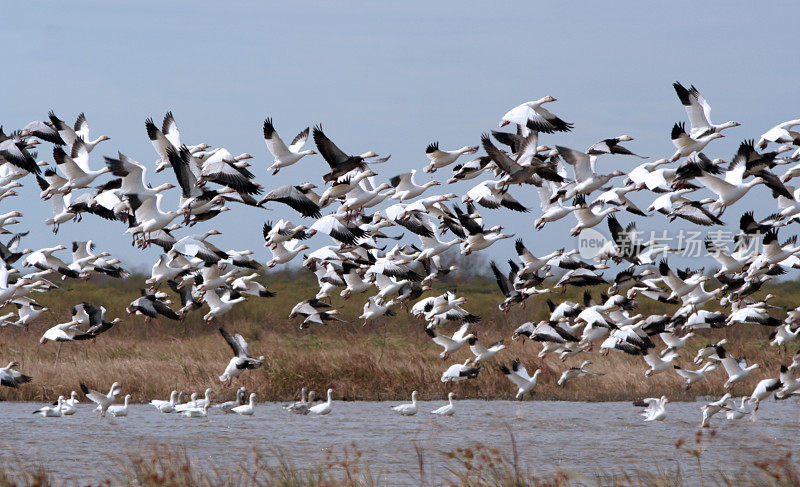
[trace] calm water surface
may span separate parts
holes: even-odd
[[[258,404],[254,417],[231,416],[212,409],[208,419],[198,419],[159,413],[151,406],[131,404],[128,418],[99,418],[89,405],[82,404],[74,416],[48,419],[30,413],[41,405],[29,403],[0,403],[0,455],[15,454],[40,461],[64,480],[91,482],[116,471],[120,456],[159,445],[183,446],[197,460],[209,459],[218,467],[231,467],[247,459],[254,446],[266,452],[277,447],[298,466],[313,465],[324,460],[327,453],[342,453],[344,447],[354,442],[376,476],[389,485],[419,484],[415,444],[423,446],[427,471],[445,475],[443,453],[478,442],[510,451],[509,427],[513,430],[523,464],[532,471],[546,473],[560,467],[587,473],[624,467],[651,470],[657,464],[672,472],[679,466],[690,473],[694,467],[686,454],[677,452],[674,445],[679,438],[692,442],[701,418],[700,403],[668,403],[668,417],[663,423],[644,423],[631,403],[527,402],[458,400],[454,417],[436,417],[428,413],[444,401],[420,402],[421,411],[414,417],[396,416],[388,408],[396,402],[335,402],[331,415],[321,417],[290,414],[275,403]],[[762,403],[756,423],[748,420],[729,421],[720,413],[711,421],[716,434],[703,457],[706,466],[735,471],[755,460],[798,449],[800,434],[800,409],[795,401]]]

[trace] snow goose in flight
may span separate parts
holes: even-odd
[[[699,349],[696,356],[693,360],[694,364],[698,365],[702,363],[704,359],[709,358],[716,360],[721,360],[716,354],[717,347],[721,347],[728,343],[726,339],[723,339],[715,344],[709,343]]]
[[[88,152],[84,143],[81,139],[78,139],[72,147],[70,155],[67,155],[61,147],[56,146],[53,150],[53,156],[57,165],[63,172],[67,179],[67,182],[59,188],[59,192],[68,192],[75,189],[85,188],[93,182],[98,177],[110,171],[110,169],[106,166],[98,170],[90,170],[88,162]]]
[[[771,346],[780,346],[797,339],[800,337],[800,325],[796,324],[785,323],[777,327],[769,336]]]
[[[744,360],[738,360],[727,352],[723,346],[717,345],[715,348],[716,354],[726,371],[729,377],[724,386],[726,390],[733,386],[734,384],[743,380],[754,370],[759,368],[759,364],[753,364],[747,367]]]
[[[684,87],[680,82],[674,82],[673,86],[681,102],[684,106],[691,124],[691,128],[690,135],[694,138],[698,138],[712,133],[716,133],[728,128],[739,126],[740,123],[733,121],[729,121],[722,124],[713,124],[710,119],[711,115],[711,107],[705,99],[693,85],[688,89]]]
[[[266,263],[267,267],[272,268],[278,265],[286,264],[295,258],[302,251],[311,248],[305,244],[301,244],[296,240],[290,240],[289,242],[283,243],[283,242],[272,244],[270,247],[273,257]]]
[[[695,138],[685,132],[685,123],[681,122],[674,125],[671,132],[671,139],[673,144],[677,150],[669,160],[670,162],[674,162],[683,157],[687,157],[693,153],[702,151],[709,143],[715,139],[724,137],[724,135],[718,132],[710,132],[703,135],[699,135]]]
[[[749,398],[748,396],[744,396],[740,398],[741,400],[740,405],[737,407],[733,398],[730,398],[726,405],[727,410],[726,415],[726,419],[732,420],[736,420],[741,419],[748,415],[753,413],[753,410],[747,406],[747,401]]]
[[[484,134],[481,139],[484,148],[489,156],[499,169],[506,175],[496,183],[496,189],[507,190],[510,184],[541,184],[542,179],[559,183],[565,180],[553,166],[536,157],[537,139],[535,132],[531,134],[524,139],[515,159],[510,157],[493,145],[488,134]]]
[[[498,189],[499,180],[488,180],[480,183],[469,190],[462,198],[462,203],[470,203],[474,202],[486,208],[493,209],[497,209],[503,207],[519,212],[527,213],[530,210],[509,194]]]
[[[231,288],[239,293],[262,297],[274,297],[275,293],[268,290],[256,280],[260,277],[258,273],[253,273],[249,275],[238,277],[231,282]]]
[[[275,129],[271,118],[266,118],[263,124],[263,135],[268,149],[274,158],[273,164],[267,168],[268,171],[272,170],[273,175],[277,174],[281,168],[291,166],[307,155],[318,154],[313,150],[300,150],[308,139],[309,133],[308,127],[296,135],[289,146],[287,147]]]
[[[526,102],[511,109],[503,116],[499,125],[501,127],[513,122],[518,126],[522,136],[527,136],[530,131],[546,133],[561,132],[568,132],[572,130],[573,124],[564,121],[541,106],[546,103],[557,101],[555,97],[548,95],[538,100]]]
[[[231,292],[227,291],[221,295],[215,290],[208,290],[203,295],[203,301],[209,306],[210,310],[203,318],[206,323],[211,323],[215,318],[224,314],[231,310],[234,304],[238,304],[247,300],[247,298],[243,296],[232,298]]]
[[[455,408],[453,402],[453,398],[456,394],[453,392],[448,392],[448,404],[440,407],[432,411],[431,410],[431,414],[442,416],[452,416],[455,412]]]
[[[390,307],[395,304],[392,300],[382,305],[378,303],[375,297],[370,297],[364,305],[363,312],[358,318],[364,320],[363,326],[366,326],[369,320],[385,315],[390,316],[395,316],[396,314]]]
[[[620,143],[635,140],[630,135],[622,135],[617,137],[606,139],[594,144],[587,149],[586,153],[590,155],[613,154],[630,155],[644,159],[648,157],[638,155],[630,151],[626,148],[620,145]]]
[[[464,255],[469,255],[473,252],[483,250],[502,239],[513,238],[514,234],[502,234],[503,226],[495,226],[487,230],[480,226],[472,220],[460,218],[464,227],[469,233],[468,237],[461,245],[461,253]]]
[[[93,402],[97,404],[96,411],[100,411],[100,415],[104,416],[109,407],[113,402],[115,398],[121,391],[121,387],[118,382],[114,382],[111,387],[108,394],[104,394],[95,390],[88,388],[85,384],[81,383],[80,384],[81,389],[85,396]]]
[[[52,229],[54,235],[58,233],[61,224],[77,219],[78,213],[72,208],[71,201],[71,194],[56,193],[51,198],[53,209],[53,217],[46,220],[45,225],[54,227]]]
[[[426,147],[426,155],[431,162],[423,168],[423,172],[432,173],[440,168],[445,167],[455,162],[461,155],[476,152],[479,148],[471,146],[465,146],[459,149],[451,151],[440,150],[438,142],[433,142]]]
[[[67,264],[59,258],[52,255],[54,252],[66,249],[65,245],[60,245],[53,247],[40,249],[31,253],[27,256],[23,265],[24,267],[32,266],[43,271],[59,273],[64,278],[69,277],[79,279],[79,274],[69,268]]]
[[[793,372],[790,365],[789,367],[782,366],[781,368],[780,379],[782,386],[780,390],[775,395],[775,399],[785,399],[798,392],[795,391],[800,390],[800,377],[796,378],[793,377]],[[792,365],[797,362],[798,357],[796,354],[795,361]]]
[[[19,363],[15,361],[12,361],[5,367],[0,368],[0,385],[12,388],[18,388],[20,384],[31,382],[33,380],[30,376],[23,374],[16,370],[14,370],[15,367],[19,367]]]
[[[455,364],[450,366],[442,375],[441,382],[445,383],[462,381],[476,378],[483,369],[483,365],[473,363],[472,359],[468,359],[462,364]]]
[[[525,394],[532,393],[536,385],[538,377],[541,373],[541,369],[537,369],[531,377],[523,364],[522,365],[518,359],[513,361],[511,369],[503,365],[500,368],[501,372],[518,388],[516,395],[516,399],[522,399]]]
[[[259,184],[253,182],[254,175],[246,169],[245,163],[239,163],[238,159],[225,150],[220,150],[203,163],[200,175],[198,179],[197,185],[202,185],[206,182],[212,182],[231,188],[244,197],[251,197],[262,193],[263,189]],[[247,158],[252,157],[248,154],[244,154]]]
[[[273,201],[285,204],[297,211],[304,217],[321,218],[320,206],[309,198],[306,194],[306,190],[304,186],[285,185],[275,189],[266,194],[264,198],[258,203],[261,205],[268,202]],[[310,184],[310,189],[316,186]]]
[[[77,326],[77,321],[71,319],[71,321],[54,325],[46,330],[39,341],[40,344],[44,344],[50,341],[62,342],[75,340],[75,337],[83,333]]]
[[[354,245],[357,239],[366,236],[366,233],[357,226],[347,224],[343,222],[345,215],[337,213],[320,217],[309,229],[328,235],[332,238],[347,245]]]
[[[677,358],[677,354],[674,352],[670,352],[662,356],[661,356],[651,347],[644,355],[644,360],[650,367],[645,373],[645,378],[665,371],[672,367],[673,361]]]
[[[116,417],[124,417],[128,415],[128,407],[130,398],[130,394],[128,394],[124,397],[124,401],[123,405],[112,405],[108,407],[107,411],[111,416]]]
[[[412,403],[407,403],[391,407],[392,410],[401,415],[406,416],[412,416],[416,414],[418,410],[417,399],[418,394],[416,390],[412,392],[411,399]]]
[[[577,225],[570,230],[571,236],[577,236],[585,229],[594,227],[602,222],[610,214],[621,211],[621,209],[616,207],[610,207],[602,210],[596,209],[601,205],[587,205],[584,195],[577,195],[573,202],[573,213],[577,220]]]
[[[161,211],[161,202],[163,198],[163,194],[159,193],[153,197],[149,197],[141,200],[135,195],[127,195],[126,197],[131,207],[134,211],[134,220],[133,225],[128,228],[125,233],[134,235],[141,234],[143,235],[142,239],[145,243],[149,242],[150,234],[163,229],[170,225],[180,214],[172,210],[165,212]]]
[[[237,414],[242,415],[253,416],[255,409],[255,400],[256,394],[252,392],[249,396],[249,401],[245,404],[237,406],[231,409],[231,411]]]
[[[730,409],[727,405],[732,396],[730,393],[725,393],[719,400],[708,403],[701,408],[702,412],[702,421],[700,427],[703,428],[708,428],[710,425],[710,419],[717,413],[725,409],[725,410]]]
[[[305,240],[314,235],[316,231],[305,231],[309,228],[304,225],[299,225],[295,226],[292,222],[281,219],[274,224],[270,221],[265,222],[262,228],[262,234],[265,241],[265,245],[269,246],[270,244],[288,241],[292,239]]]
[[[144,289],[140,289],[141,296],[132,302],[126,309],[127,314],[140,314],[146,317],[145,321],[148,323],[160,315],[172,320],[180,320],[181,316],[170,308],[158,295],[165,295],[164,293],[152,294]]]
[[[220,381],[229,383],[234,379],[240,376],[243,371],[247,369],[253,370],[261,367],[264,362],[264,356],[257,357],[257,359],[250,357],[248,344],[242,336],[237,333],[232,336],[223,328],[219,328],[220,333],[236,355],[230,361],[222,375],[219,377]]]
[[[467,334],[469,323],[464,323],[454,334],[452,337],[442,335],[431,329],[426,328],[426,332],[433,342],[443,347],[445,349],[441,352],[440,357],[445,360],[453,353],[454,353],[463,347],[471,338],[475,338],[474,334]]]
[[[634,406],[643,407],[647,408],[641,413],[644,418],[644,421],[663,421],[666,417],[666,405],[668,401],[665,395],[660,398],[647,398],[633,403]]]
[[[365,170],[367,163],[379,163],[384,162],[389,159],[389,156],[377,159],[378,154],[371,151],[355,156],[348,155],[336,146],[323,132],[321,125],[316,125],[313,130],[313,138],[319,152],[330,166],[331,171],[323,176],[324,182],[330,182],[336,180],[341,176],[357,168]]]
[[[175,407],[178,401],[178,393],[176,390],[172,390],[169,400],[151,400],[149,404],[155,407],[159,412],[164,413],[170,413],[175,412]]]
[[[588,375],[595,376],[601,376],[605,374],[586,370],[588,366],[592,364],[592,362],[587,360],[583,362],[577,367],[572,367],[564,371],[557,382],[558,387],[563,387],[566,382],[572,379]]]
[[[497,353],[506,348],[502,340],[491,344],[487,347],[480,343],[476,337],[471,337],[466,339],[471,351],[475,357],[473,362],[476,364],[487,361],[493,358]]]
[[[63,406],[64,396],[59,396],[55,407],[49,406],[45,406],[33,412],[33,414],[39,414],[44,417],[63,417]]]
[[[364,170],[354,169],[354,170],[344,174],[332,182],[331,187],[327,188],[319,197],[319,207],[326,207],[332,202],[338,199],[346,197],[349,193],[357,188],[362,181],[366,181],[373,176],[378,174],[369,169]]]
[[[421,185],[415,184],[414,178],[417,170],[412,170],[411,172],[405,173],[395,176],[390,179],[390,185],[396,189],[390,198],[394,200],[403,201],[415,198],[423,193],[430,187],[440,185],[439,181],[430,181]]]
[[[313,414],[320,415],[326,415],[330,413],[332,409],[332,397],[333,389],[328,388],[327,393],[327,401],[321,404],[316,405],[309,408],[308,411]]]
[[[28,150],[28,142],[17,137],[9,137],[4,134],[2,130],[2,126],[0,126],[0,162],[7,162],[26,172],[33,173],[37,175],[41,174],[41,169],[33,156]]]
[[[800,133],[791,129],[800,124],[800,119],[794,119],[778,124],[760,136],[757,146],[761,149],[765,149],[769,142],[784,144],[800,145]]]
[[[677,365],[672,365],[676,373],[685,379],[685,389],[689,390],[693,384],[699,381],[709,372],[717,368],[717,364],[713,362],[707,362],[704,366],[697,370],[689,370],[681,368]]]
[[[26,327],[38,318],[43,312],[50,309],[35,302],[26,300],[20,300],[12,302],[17,309],[17,319],[12,321],[12,317],[14,317],[14,313],[10,313],[0,318],[0,326],[4,326],[11,325],[19,327]]]
[[[778,378],[769,378],[759,381],[755,387],[748,400],[749,404],[754,405],[753,414],[758,410],[761,401],[768,398],[774,394],[784,386],[784,382],[780,379],[783,377],[787,377],[788,369],[785,365],[780,365],[780,374]]]
[[[490,157],[488,156],[482,156],[453,167],[454,173],[452,177],[448,180],[448,184],[452,184],[456,182],[473,179],[482,174],[485,170],[494,165]]]
[[[79,114],[72,128],[55,115],[51,110],[48,115],[51,125],[57,132],[63,144],[58,144],[53,136],[49,137],[50,141],[59,145],[65,144],[72,147],[79,140],[85,144],[87,152],[91,152],[98,143],[106,140],[110,140],[110,137],[102,135],[93,140],[90,139],[90,129],[83,112]]]

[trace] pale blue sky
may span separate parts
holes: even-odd
[[[319,183],[325,162],[317,155],[271,178],[264,169],[271,162],[261,137],[261,121],[271,115],[281,136],[289,138],[308,125],[323,123],[327,134],[346,151],[392,154],[391,163],[374,168],[385,177],[425,165],[424,147],[437,139],[445,149],[478,144],[481,133],[497,127],[500,116],[513,105],[549,94],[560,99],[549,108],[576,127],[573,133],[541,137],[541,143],[582,149],[602,138],[628,133],[637,139],[628,146],[636,152],[657,158],[672,155],[669,131],[674,122],[687,119],[670,85],[674,80],[695,84],[712,104],[714,121],[737,120],[743,124],[712,145],[708,155],[729,158],[743,138],[756,137],[777,122],[800,116],[794,3],[771,3],[768,9],[755,2],[492,2],[212,2],[57,2],[10,2],[4,6],[0,29],[6,68],[2,83],[2,123],[8,130],[45,117],[49,108],[70,122],[84,110],[94,133],[112,136],[92,153],[92,166],[99,167],[102,155],[120,151],[151,166],[156,157],[144,130],[144,118],[173,110],[185,142],[226,146],[233,153],[250,152],[258,179],[266,188],[308,180]],[[0,212],[21,208],[26,216],[14,230],[32,229],[27,246],[39,247],[91,235],[101,247],[131,263],[150,265],[157,254],[156,248],[142,253],[131,248],[122,226],[87,217],[82,223],[64,225],[56,238],[42,224],[52,211],[49,203],[37,200],[38,189],[29,178],[20,197],[3,201]],[[225,248],[254,248],[263,261],[269,254],[261,248],[260,227],[265,218],[300,217],[276,205],[277,211],[266,212],[238,207],[212,223],[225,233],[216,240]],[[535,209],[530,216],[484,210],[487,220],[514,228],[532,250],[574,245],[566,230],[574,221],[549,227],[545,239],[531,231],[539,200],[532,188],[512,189],[512,194]],[[747,206],[758,208],[761,215],[775,211],[765,187],[726,213],[726,222],[733,223]],[[601,161],[602,170],[631,168],[638,160],[621,158]],[[495,251],[500,257],[513,252],[512,241],[505,241]],[[444,189],[464,193],[475,181]],[[434,175],[443,182],[451,174],[449,169]],[[171,174],[152,176],[155,185]],[[656,215],[651,221],[661,227],[664,219]],[[49,147],[40,155],[52,162]]]

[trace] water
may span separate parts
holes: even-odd
[[[258,404],[254,417],[227,415],[212,409],[207,420],[160,413],[147,405],[131,405],[128,418],[99,418],[89,405],[82,404],[75,415],[62,418],[44,418],[30,413],[41,405],[28,403],[0,403],[0,455],[15,454],[41,462],[61,479],[79,482],[96,481],[115,471],[125,452],[138,452],[156,445],[182,446],[203,465],[208,458],[218,467],[231,467],[246,459],[254,446],[266,452],[277,447],[298,466],[315,465],[324,460],[327,452],[339,453],[354,441],[375,475],[389,485],[419,484],[415,443],[424,447],[426,471],[435,478],[447,475],[443,453],[478,442],[510,452],[509,426],[513,431],[523,466],[537,473],[548,473],[558,466],[586,474],[623,468],[653,470],[655,464],[673,472],[680,461],[681,469],[691,475],[694,467],[688,455],[676,451],[675,442],[684,438],[691,446],[701,418],[700,403],[669,403],[667,419],[661,423],[644,423],[631,403],[527,402],[456,400],[456,414],[451,417],[437,417],[428,413],[444,401],[420,402],[420,412],[414,417],[400,417],[388,409],[397,402],[335,402],[331,415],[321,417],[290,414],[274,403]],[[706,467],[737,471],[755,461],[795,449],[800,432],[799,409],[795,401],[762,403],[756,423],[748,420],[729,421],[720,413],[711,422],[717,432],[703,457]]]

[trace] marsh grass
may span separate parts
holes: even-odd
[[[673,400],[688,400],[698,396],[717,395],[726,377],[721,367],[687,392],[679,376],[668,371],[645,380],[643,359],[620,354],[578,354],[563,363],[555,356],[538,359],[539,344],[509,340],[514,329],[525,321],[543,319],[547,314],[546,299],[581,301],[583,290],[534,297],[505,315],[496,308],[501,296],[493,281],[483,278],[464,278],[437,284],[432,294],[455,288],[468,299],[465,308],[484,318],[470,329],[486,344],[505,338],[507,348],[474,380],[446,387],[438,378],[449,365],[471,356],[467,346],[445,362],[438,357],[442,349],[430,341],[423,330],[424,324],[398,308],[398,317],[376,320],[365,328],[357,320],[366,295],[332,301],[350,322],[299,330],[299,321],[286,318],[292,305],[316,293],[316,283],[303,273],[278,273],[267,278],[269,288],[278,294],[273,298],[250,298],[211,326],[201,322],[202,311],[193,313],[183,323],[160,319],[147,325],[141,317],[128,316],[123,310],[137,296],[144,277],[136,275],[125,281],[67,282],[62,288],[35,297],[53,311],[44,313],[28,330],[10,327],[0,328],[0,359],[20,361],[22,370],[35,378],[33,382],[13,391],[3,387],[2,398],[10,400],[48,401],[78,388],[79,381],[101,390],[117,379],[137,403],[168,396],[170,390],[200,391],[212,386],[217,398],[231,397],[232,391],[223,389],[218,379],[232,354],[217,330],[218,326],[241,333],[249,342],[252,353],[268,358],[264,368],[244,374],[241,381],[263,401],[293,400],[304,385],[320,391],[332,386],[337,400],[404,400],[413,388],[425,399],[443,398],[452,388],[460,399],[513,399],[514,389],[498,370],[499,361],[507,363],[518,356],[529,369],[542,368],[534,400],[612,401],[666,394]],[[730,329],[701,331],[681,353],[678,365],[695,368],[691,361],[698,347],[727,336],[730,351],[762,367],[734,389],[733,394],[749,394],[757,380],[775,375],[780,364],[789,362],[798,345],[778,349],[768,345],[769,328],[752,325],[740,325]],[[69,321],[70,308],[82,300],[107,307],[107,320],[119,316],[125,321],[93,342],[63,343],[57,365],[58,343],[37,344],[44,330],[56,323]],[[593,369],[606,375],[577,379],[560,388],[554,384],[563,370],[586,359],[593,360]],[[795,282],[777,284],[764,291],[780,296],[773,303],[794,308],[800,288]],[[674,311],[669,307],[645,299],[637,312],[647,314]],[[596,297],[603,289],[591,289]]]
[[[475,444],[439,454],[440,465],[425,465],[432,458],[417,444],[416,454],[408,459],[408,477],[403,483],[425,486],[477,487],[656,486],[764,486],[787,487],[800,485],[800,472],[790,453],[773,453],[768,460],[758,460],[735,471],[700,468],[694,471],[687,467],[696,461],[700,467],[706,442],[713,440],[699,432],[693,441],[680,441],[674,446],[681,456],[675,469],[668,470],[656,465],[649,471],[621,467],[607,471],[592,471],[580,472],[559,467],[538,464],[533,469],[518,453],[513,434],[509,428],[510,447],[506,448]],[[298,466],[278,448],[265,451],[254,449],[238,463],[221,466],[213,459],[196,460],[183,448],[156,446],[117,459],[118,468],[107,470],[95,485],[155,487],[244,487],[248,486],[281,487],[370,487],[396,485],[397,479],[393,480],[373,469],[354,443],[337,452],[327,452],[323,458],[311,465]],[[40,465],[4,456],[0,458],[0,487],[38,487],[72,485]]]

